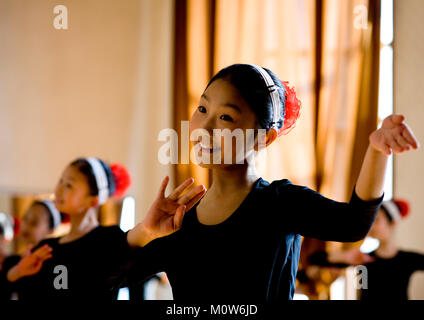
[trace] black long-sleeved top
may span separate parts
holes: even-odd
[[[370,256],[374,257],[375,261],[365,264],[366,270],[366,274],[361,270],[361,276],[366,278],[367,287],[358,290],[360,300],[369,301],[403,301],[408,300],[408,288],[410,277],[415,271],[424,270],[424,255],[418,253],[400,250],[393,258],[381,258],[375,251],[370,253]],[[341,268],[350,266],[343,263],[329,263],[327,253],[323,251],[319,251],[309,257],[309,263],[321,266],[333,266]]]
[[[137,249],[117,280],[122,285],[127,281],[143,280],[148,275],[163,271],[167,273],[176,300],[211,302],[220,300],[261,301],[287,300],[292,298],[295,288],[295,281],[300,251],[301,235],[331,241],[353,242],[362,239],[368,233],[384,196],[373,201],[362,201],[354,191],[349,203],[333,201],[306,187],[294,185],[287,179],[276,181],[270,184],[261,178],[255,182],[251,191],[235,212],[224,222],[211,226],[203,225],[197,220],[196,205],[186,213],[181,229],[171,235],[157,239],[142,248]]]
[[[113,289],[113,285],[109,281],[110,277],[127,258],[130,249],[126,240],[126,234],[117,226],[104,227],[98,226],[90,232],[77,240],[68,243],[60,244],[58,238],[44,239],[32,251],[47,243],[52,249],[53,257],[45,261],[39,273],[32,276],[23,277],[14,283],[8,282],[6,278],[7,271],[18,262],[19,258],[2,270],[0,276],[0,283],[4,286],[0,289],[1,297],[8,299],[11,292],[17,292],[19,300],[38,300],[42,299],[46,301],[59,299],[64,300],[70,299],[85,300],[114,300],[117,296],[117,288]],[[64,279],[65,275],[64,269],[55,269],[56,265],[66,267],[66,284]],[[61,285],[59,290],[55,284],[55,279]],[[65,283],[68,287],[64,288]]]

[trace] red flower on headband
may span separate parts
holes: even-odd
[[[397,206],[399,209],[401,217],[404,218],[408,215],[410,211],[410,207],[408,202],[404,200],[400,199],[397,199],[393,201]]]
[[[66,223],[70,222],[70,215],[65,213],[60,213],[61,217],[61,221],[62,223]]]
[[[300,115],[301,103],[299,99],[297,98],[296,93],[294,87],[289,87],[289,81],[282,81],[285,88],[286,101],[285,102],[285,117],[283,126],[279,129],[278,136],[279,136],[288,134],[294,127],[296,122]]]
[[[15,237],[18,233],[19,235],[21,222],[20,219],[18,217],[13,217],[13,232]]]
[[[115,181],[115,193],[111,196],[116,197],[122,197],[125,193],[131,184],[131,177],[128,171],[123,165],[116,163],[110,165],[110,167],[114,177]]]

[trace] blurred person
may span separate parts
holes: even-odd
[[[424,255],[416,252],[402,250],[396,245],[395,238],[395,232],[400,222],[408,216],[410,211],[408,202],[398,199],[394,199],[389,201],[384,201],[370,230],[368,236],[379,240],[379,246],[374,250],[367,254],[362,252],[357,248],[348,250],[336,251],[328,253],[322,251],[310,256],[309,260],[311,264],[326,266],[334,266],[339,268],[343,268],[351,265],[355,266],[362,265],[366,266],[367,288],[362,289],[358,292],[360,300],[392,300],[403,301],[408,300],[408,289],[410,277],[415,271],[424,270]]]

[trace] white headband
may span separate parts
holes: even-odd
[[[100,162],[97,158],[89,157],[91,158],[86,158],[86,160],[90,165],[93,171],[95,178],[98,190],[99,205],[103,204],[107,201],[109,193],[108,188],[108,182],[105,170]]]
[[[250,64],[253,67],[261,74],[269,90],[269,93],[272,101],[273,109],[273,127],[278,128],[278,122],[280,119],[280,97],[278,91],[279,87],[275,84],[271,77],[266,70],[259,66],[258,65]]]
[[[52,201],[46,200],[42,200],[44,201],[41,201],[48,209],[49,210],[52,217],[53,225],[53,229],[60,225],[61,221],[60,213],[57,209]]]
[[[6,214],[2,212],[0,212],[0,226],[1,224],[4,230],[4,238],[7,240],[12,240],[14,235],[14,223],[12,219]]]
[[[399,221],[402,219],[399,208],[397,206],[394,202],[390,201],[384,201],[382,205],[388,214],[392,217],[393,221]]]

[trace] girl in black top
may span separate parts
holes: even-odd
[[[373,221],[383,196],[383,182],[387,159],[391,152],[400,153],[418,147],[418,143],[404,121],[404,116],[393,115],[385,119],[381,128],[370,134],[370,144],[356,185],[349,203],[332,201],[306,187],[294,185],[286,179],[269,183],[258,176],[255,169],[254,157],[262,146],[269,146],[281,134],[289,131],[298,116],[300,104],[288,83],[282,83],[272,71],[257,66],[237,64],[227,67],[212,78],[201,97],[199,106],[193,114],[190,123],[191,136],[195,144],[196,161],[203,167],[212,169],[212,186],[198,205],[186,213],[181,229],[174,233],[174,226],[162,224],[160,215],[150,214],[128,234],[128,240],[141,246],[121,275],[121,284],[143,278],[153,273],[165,270],[170,281],[175,299],[182,300],[210,302],[220,300],[263,301],[292,299],[299,256],[301,235],[336,241],[357,241],[366,235]],[[244,141],[245,136],[247,141],[245,148],[237,148],[237,142]],[[237,138],[226,141],[228,132]]]
[[[30,254],[30,250],[42,240],[50,236],[58,225],[61,223],[61,215],[55,207],[53,202],[49,200],[37,201],[39,200],[33,202],[26,212],[20,224],[19,237],[23,244],[26,254],[23,259],[26,260]],[[18,264],[22,257],[18,253],[5,258],[4,266],[0,273],[0,295],[2,299],[11,299],[13,294],[16,293],[16,285],[8,280],[8,275],[13,278],[13,274],[17,272]],[[37,254],[45,249],[39,248]]]
[[[408,300],[408,287],[410,278],[413,272],[420,270],[424,270],[424,255],[414,252],[401,250],[396,246],[394,234],[399,222],[408,215],[410,209],[406,201],[396,199],[383,202],[375,221],[368,235],[379,240],[379,247],[375,250],[368,254],[363,253],[356,249],[326,253],[327,252],[317,252],[309,257],[310,263],[322,266],[335,266],[343,268],[352,265],[364,265],[366,268],[367,287],[358,290],[360,300],[382,300],[403,301]]]
[[[55,190],[55,204],[58,210],[70,216],[71,228],[69,233],[60,238],[52,238],[41,241],[32,253],[20,261],[13,273],[8,273],[8,280],[14,283],[19,293],[19,299],[25,300],[34,299],[71,299],[110,300],[116,298],[117,290],[112,290],[108,278],[127,257],[130,247],[127,241],[125,233],[117,226],[104,227],[99,225],[95,211],[96,207],[104,203],[111,196],[123,196],[130,183],[129,174],[123,166],[116,164],[110,166],[100,159],[94,158],[81,158],[74,161],[65,169]],[[179,187],[167,198],[163,197],[157,200],[150,210],[168,214],[174,216],[176,225],[181,222],[177,219],[204,194],[204,186],[198,186],[181,197],[180,196],[194,181],[190,179]]]

